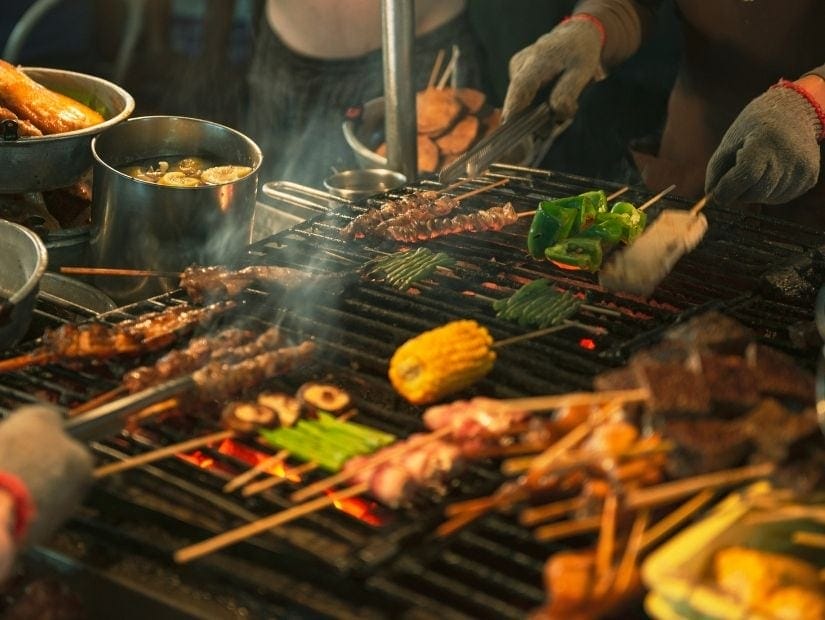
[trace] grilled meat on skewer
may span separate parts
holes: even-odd
[[[444,492],[446,483],[455,475],[462,465],[461,452],[455,444],[442,440],[424,443],[413,450],[405,450],[410,441],[419,442],[421,435],[412,435],[406,440],[397,442],[369,456],[351,458],[346,464],[343,470],[357,472],[352,480],[353,484],[368,482],[370,494],[387,506],[396,507],[406,504],[418,494],[425,491]],[[398,457],[387,460],[372,468],[365,467],[372,458],[383,459],[386,451],[399,453]]]
[[[253,332],[230,327],[214,336],[206,336],[192,339],[187,347],[169,352],[159,359],[152,365],[134,369],[126,373],[123,378],[123,384],[131,394],[149,387],[191,372],[211,361],[240,361],[271,349],[279,345],[282,339],[279,328],[273,327],[256,337]]]
[[[346,226],[342,229],[341,234],[344,239],[358,238],[372,234],[375,228],[384,222],[402,216],[409,211],[413,210],[420,215],[424,215],[427,219],[448,213],[457,206],[457,202],[450,196],[443,196],[435,191],[421,191],[405,195],[398,198],[384,202],[380,207],[371,209],[355,218]]]
[[[316,281],[319,277],[301,270],[284,267],[264,265],[254,265],[235,270],[220,266],[190,266],[181,273],[180,285],[194,302],[201,303],[206,299],[223,298],[230,298],[238,295],[247,287],[255,283],[291,290]]]
[[[397,241],[408,243],[426,240],[446,235],[467,232],[497,231],[518,221],[518,215],[510,202],[503,205],[477,211],[467,214],[460,214],[450,218],[435,218],[403,225],[394,226],[391,222],[383,232],[384,236]]]
[[[39,348],[25,355],[0,361],[0,373],[34,365],[41,365],[63,360],[104,359],[117,356],[134,356],[158,350],[172,343],[182,331],[188,329],[234,307],[235,302],[223,301],[205,307],[177,306],[160,311],[148,313],[116,324],[92,323],[78,325],[68,324],[56,329],[46,331]]]
[[[448,404],[429,407],[423,414],[423,421],[430,430],[436,431],[446,426],[452,427],[451,437],[456,441],[462,442],[476,439],[482,437],[501,437],[518,426],[522,425],[527,421],[531,414],[526,411],[514,409],[493,399],[479,397],[468,401],[456,401]]]
[[[449,196],[438,196],[431,200],[423,200],[400,214],[390,219],[384,220],[375,226],[370,234],[380,236],[384,236],[388,227],[409,226],[427,220],[433,219],[437,217],[443,217],[449,214],[459,206],[460,202]],[[434,192],[424,192],[427,194]]]
[[[203,398],[210,398],[216,400],[225,400],[247,389],[257,386],[266,379],[286,373],[309,362],[315,350],[315,345],[310,341],[305,341],[296,346],[282,348],[262,353],[237,363],[233,363],[220,360],[211,362],[193,374],[193,378],[198,387],[199,395]]]

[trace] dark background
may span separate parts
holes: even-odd
[[[150,114],[177,114],[209,119],[243,129],[246,106],[246,77],[263,0],[137,0],[145,3],[145,18],[141,38],[122,83],[136,100],[135,116]],[[661,126],[679,55],[679,38],[672,1],[664,1],[656,34],[633,59],[584,92],[577,120],[558,141],[543,163],[546,167],[590,177],[635,182],[626,151],[629,141],[656,135]],[[66,68],[110,77],[125,24],[125,2],[135,0],[64,0],[41,20],[27,41],[17,62],[24,65]],[[570,13],[574,2],[566,0],[469,0],[470,16],[486,56],[485,89],[494,103],[501,104],[507,88],[507,64],[512,54],[534,41]],[[15,24],[32,0],[4,0],[4,9],[0,15],[0,48]]]

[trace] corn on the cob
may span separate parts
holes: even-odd
[[[410,402],[414,404],[432,403],[449,394],[466,388],[486,375],[491,369],[496,357],[491,348],[493,340],[486,328],[471,320],[457,320],[426,332],[407,341],[396,350],[389,364],[389,378],[396,390]]]

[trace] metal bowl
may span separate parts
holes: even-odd
[[[392,170],[377,168],[359,169],[343,171],[327,177],[324,181],[324,185],[329,192],[335,196],[354,201],[395,189],[406,184],[407,180],[405,176],[399,172]]]
[[[0,219],[0,299],[0,349],[10,348],[25,335],[31,321],[33,308],[39,289],[39,285],[47,266],[48,259],[45,245],[35,233],[20,225]]]
[[[58,134],[0,142],[0,193],[19,193],[51,190],[72,185],[93,165],[90,145],[92,138],[129,117],[136,106],[133,97],[118,85],[98,77],[64,70],[38,67],[21,69],[30,77],[47,88],[68,96],[100,112],[106,120],[102,123],[83,129]]]
[[[250,240],[257,193],[258,173],[262,159],[260,148],[247,136],[226,126],[201,119],[171,116],[147,116],[130,119],[95,137],[92,142],[94,165],[90,257],[93,265],[104,267],[134,268],[164,271],[179,271],[193,263],[212,265],[230,262],[244,251]],[[222,184],[193,187],[174,187],[140,180],[119,170],[123,167],[147,160],[159,160],[185,156],[202,157],[219,165],[230,164],[250,166],[253,172],[238,180]],[[102,278],[95,278],[95,285],[120,303],[148,297],[165,291],[177,282],[165,283],[159,278]]]

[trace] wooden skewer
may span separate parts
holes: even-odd
[[[121,396],[125,394],[127,390],[125,386],[120,385],[95,397],[69,410],[69,415],[70,417],[84,413]]]
[[[206,540],[181,549],[175,552],[174,558],[177,563],[185,563],[241,541],[245,539],[284,524],[333,504],[339,501],[365,492],[369,488],[367,483],[361,483],[341,491],[337,491],[330,494],[293,507],[218,535]]]
[[[507,183],[510,179],[505,178],[490,184],[484,186],[464,193],[456,196],[453,198],[457,201],[461,201],[473,196],[489,191],[495,188],[503,185]]]
[[[572,512],[584,506],[586,500],[581,497],[575,497],[565,500],[561,500],[540,506],[524,509],[519,516],[519,521],[522,525],[530,527],[556,518]]]
[[[624,186],[606,197],[606,201],[608,202],[620,196],[629,190],[629,186]],[[519,218],[528,216],[533,215],[538,211],[536,210],[526,212],[522,212],[518,214]]]
[[[300,477],[318,468],[318,464],[313,462],[307,462],[286,471],[284,476],[281,477],[273,476],[267,479],[252,483],[243,488],[242,493],[243,497],[250,497],[284,483],[300,481]]]
[[[612,566],[616,543],[616,524],[618,508],[618,498],[615,492],[609,492],[605,499],[601,516],[600,531],[596,549],[595,566],[595,593],[599,596],[607,592],[613,583],[614,573]]]
[[[181,278],[181,272],[172,272],[152,270],[117,268],[89,267],[78,267],[62,266],[59,272],[69,275],[90,275],[113,276],[148,277]]]
[[[708,489],[702,491],[670,513],[649,529],[643,536],[639,544],[639,554],[647,548],[666,535],[712,500],[714,495],[713,491]]]
[[[438,82],[437,87],[439,89],[443,89],[456,68],[460,54],[460,48],[454,44],[451,50],[451,57],[443,74]]]
[[[534,535],[539,541],[547,542],[566,538],[578,535],[591,533],[599,530],[601,523],[601,516],[593,516],[575,520],[569,520],[540,527],[534,531]]]
[[[437,77],[442,65],[445,53],[443,48],[438,51],[427,85],[427,88],[433,88],[436,82]]]
[[[714,489],[734,485],[770,475],[775,470],[775,463],[763,463],[761,464],[732,469],[696,476],[628,492],[626,499],[626,507],[630,510],[634,510],[669,503],[691,494],[707,489]]]
[[[309,485],[293,494],[291,498],[294,502],[299,502],[320,493],[333,486],[346,481],[365,471],[369,471],[381,464],[422,446],[445,437],[452,432],[452,427],[446,426],[429,434],[410,441],[394,450],[385,449],[382,453],[369,458],[362,468],[342,471]]]
[[[453,517],[439,525],[436,529],[435,533],[437,537],[446,537],[451,535],[488,512],[487,508],[463,512]]]
[[[0,373],[11,372],[32,365],[41,365],[53,362],[57,359],[51,352],[33,352],[14,357],[0,360]]]
[[[643,211],[652,205],[657,202],[667,194],[676,188],[676,184],[672,184],[649,199],[644,203],[637,208],[639,211]]]
[[[224,430],[215,433],[170,445],[119,461],[102,466],[94,470],[93,474],[94,478],[99,479],[115,473],[141,466],[158,460],[229,438],[234,436],[235,432],[231,430]]]
[[[636,517],[632,526],[625,550],[618,567],[614,584],[614,590],[618,592],[624,592],[631,586],[633,574],[638,556],[640,552],[642,539],[649,520],[649,510],[642,510]]]
[[[283,462],[290,453],[286,450],[280,450],[279,452],[259,462],[253,467],[233,478],[225,484],[222,490],[226,493],[231,492],[247,483],[260,473],[274,466]]]
[[[613,401],[617,404],[645,401],[649,398],[650,394],[646,388],[636,388],[627,390],[610,390],[594,392],[573,392],[564,394],[506,399],[498,400],[499,404],[507,406],[515,410],[521,410],[533,412],[553,410],[563,407],[571,407],[601,405]]]
[[[820,549],[825,549],[825,534],[821,534],[807,531],[795,531],[792,536],[792,541],[794,544],[812,547]]]

